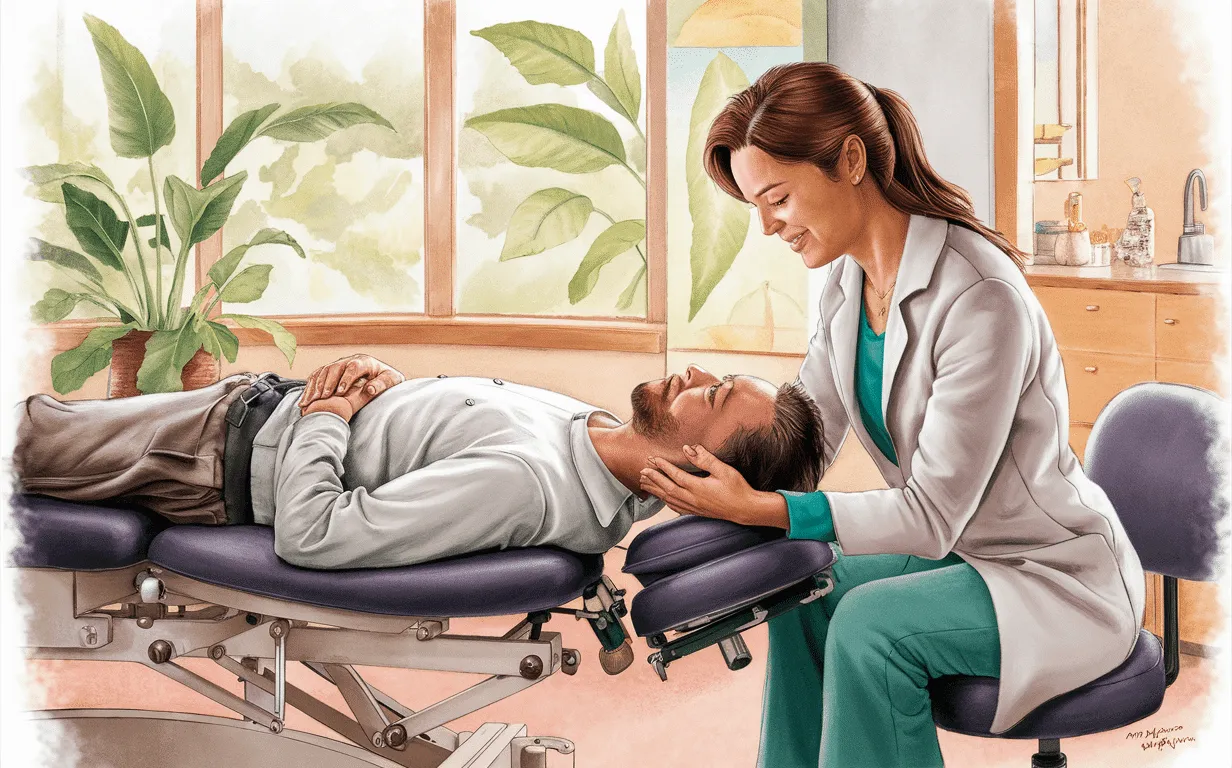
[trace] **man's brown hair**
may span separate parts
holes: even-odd
[[[739,429],[714,453],[716,457],[735,468],[755,490],[770,492],[778,490],[815,491],[822,474],[823,448],[823,429],[819,410],[802,385],[797,381],[780,387],[776,393],[774,418],[770,424],[759,429]]]

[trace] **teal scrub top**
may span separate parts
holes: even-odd
[[[885,335],[873,332],[861,303],[854,379],[858,406],[862,422],[874,443],[886,458],[897,466],[897,460],[892,443],[884,422],[881,404]],[[789,520],[788,537],[794,539],[811,539],[831,542],[836,540],[828,499],[823,491],[797,492],[779,490],[787,501]]]

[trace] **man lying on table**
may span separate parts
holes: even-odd
[[[816,407],[798,383],[778,387],[750,375],[717,378],[698,367],[635,387],[631,394],[633,418],[625,424],[607,411],[552,391],[494,379],[444,376],[406,380],[398,370],[368,355],[355,355],[315,370],[305,384],[266,375],[236,374],[202,390],[106,400],[60,402],[46,395],[33,395],[22,404],[14,463],[21,490],[76,501],[119,500],[148,508],[178,522],[219,524],[248,518],[274,527],[276,554],[293,565],[319,569],[404,566],[484,549],[552,545],[587,554],[605,551],[623,539],[633,523],[659,512],[663,502],[639,490],[639,472],[654,455],[691,470],[682,446],[701,445],[741,473],[756,492],[815,490],[820,475],[821,427]]]

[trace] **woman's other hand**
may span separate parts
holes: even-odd
[[[640,488],[661,499],[674,510],[681,513],[728,520],[739,524],[788,528],[786,500],[778,493],[757,491],[751,487],[740,473],[700,446],[683,446],[684,453],[698,468],[709,473],[708,477],[697,477],[658,457],[649,457],[647,467],[641,471]]]

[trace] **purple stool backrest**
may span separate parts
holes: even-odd
[[[1209,391],[1187,386],[1154,382],[1136,385],[1118,394],[1098,415],[1087,445],[1084,464],[1085,473],[1108,495],[1146,571],[1189,580],[1210,581],[1218,578],[1228,539],[1229,508],[1228,487],[1228,404]]]

